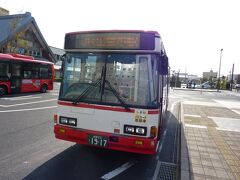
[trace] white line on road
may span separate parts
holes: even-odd
[[[51,93],[51,95],[59,96],[58,95],[60,94],[56,93]]]
[[[163,134],[160,145],[158,144],[157,148],[158,148],[157,152],[160,153],[162,149],[163,144],[165,140],[166,134],[168,129],[167,126]],[[179,101],[175,102],[171,105],[170,111],[172,113],[169,115],[169,119],[170,119],[173,113],[174,108],[177,103],[179,103]],[[156,158],[157,161],[159,159],[159,155],[157,155]],[[159,145],[159,149],[158,147]]]
[[[33,97],[34,96],[31,96],[27,97],[20,97],[8,98],[4,98],[5,100],[16,101],[21,100],[32,99],[43,98],[41,96]]]
[[[47,100],[37,101],[25,103],[18,104],[8,105],[0,105],[0,107],[12,107],[24,105],[30,104],[34,104],[44,102],[54,101],[58,99],[49,99]]]
[[[200,118],[202,116],[198,115],[194,115],[188,114],[184,114],[184,116],[192,117],[196,117]]]
[[[137,163],[137,161],[132,161],[128,162],[124,164],[116,169],[106,174],[101,177],[102,179],[107,180],[111,179],[116,176],[123,172],[124,171]]]
[[[154,173],[153,180],[156,180],[159,173],[160,167],[161,162],[159,161],[158,160],[156,168]]]
[[[170,110],[171,114],[170,113],[169,119],[170,119],[173,113],[174,106],[178,103],[180,102],[178,101],[174,102],[171,106]]]
[[[0,113],[12,112],[16,112],[29,111],[39,110],[46,109],[56,108],[58,106],[50,106],[46,107],[34,108],[28,109],[24,109],[10,110],[0,111]]]
[[[6,99],[17,98],[19,97],[4,97],[0,99]],[[34,95],[25,95],[23,96],[18,96],[21,97],[32,97]]]
[[[167,131],[167,128],[164,132],[160,146],[158,150],[159,154],[161,152],[163,143],[164,142]],[[158,157],[157,155],[156,159],[160,158]]]
[[[238,114],[240,114],[240,110],[231,110],[234,112]]]
[[[240,132],[240,130],[231,130],[222,128],[216,127],[216,130],[224,131],[235,132]]]
[[[198,125],[186,124],[185,123],[185,127],[199,128],[203,129],[207,129],[207,126]]]

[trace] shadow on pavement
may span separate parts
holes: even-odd
[[[141,155],[137,154],[114,151],[86,146],[78,145],[76,144],[46,162],[32,172],[24,178],[24,180],[41,179],[47,180],[50,179],[67,179],[90,180],[101,179],[102,176],[107,173],[130,161],[136,161],[138,162],[143,161],[147,162],[152,158],[151,156]]]

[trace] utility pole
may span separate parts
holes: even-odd
[[[231,92],[233,87],[233,82],[234,68],[234,64],[233,62],[232,71],[231,79],[230,88]]]
[[[219,93],[220,85],[220,75],[221,77],[220,73],[221,69],[221,65],[222,53],[223,49],[221,49],[220,52],[220,56],[219,69],[219,75],[217,85],[217,90]]]

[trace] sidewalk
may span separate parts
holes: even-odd
[[[229,109],[221,106],[215,102],[209,104],[215,104],[212,106],[204,106],[201,102],[198,104],[185,103],[181,104],[181,122],[182,120],[181,129],[181,180],[186,180],[190,179],[199,180],[211,179],[222,180],[240,180],[240,127],[239,129],[240,121],[240,114],[235,113]],[[233,123],[232,128],[224,123],[226,123]]]

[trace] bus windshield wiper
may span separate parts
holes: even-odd
[[[101,83],[101,78],[98,79],[93,83],[88,86],[79,96],[76,96],[78,97],[74,99],[73,104],[75,104],[75,105],[81,101],[81,99],[89,93],[91,89],[97,86]]]
[[[121,97],[116,89],[111,85],[109,81],[105,79],[105,82],[109,87],[112,92],[116,97],[125,109],[130,110],[129,106],[128,105]]]
[[[74,100],[73,104],[75,104],[75,105],[80,102],[82,98],[88,94],[92,88],[96,87],[96,86],[100,85],[100,91],[102,91],[103,84],[104,68],[103,66],[102,68],[101,77],[97,79],[94,83],[90,84],[89,87],[88,87]]]

